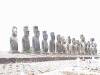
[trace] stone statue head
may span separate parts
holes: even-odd
[[[66,41],[64,36],[60,38],[62,39],[61,40],[63,44],[66,44]]]
[[[85,38],[83,34],[79,36],[81,37],[80,38],[83,43],[85,40]]]
[[[50,35],[51,36],[51,40],[53,40],[54,42],[55,38],[54,32],[51,32]]]
[[[48,39],[47,31],[43,31],[42,33],[43,35],[43,39],[46,40]]]
[[[33,31],[36,37],[39,38],[40,34],[40,32],[38,30],[38,26],[34,26],[33,29]]]
[[[37,30],[36,37],[39,38],[40,34],[39,30],[38,32]]]
[[[33,26],[33,31],[35,35],[38,31],[38,26]]]
[[[88,41],[87,44],[87,46],[91,47],[90,46],[90,41]]]
[[[15,38],[17,35],[17,27],[14,26],[12,29],[12,34]]]
[[[57,41],[60,42],[61,42],[61,35],[57,35]]]
[[[67,41],[70,45],[71,42],[71,40],[70,36],[68,36]]]
[[[90,41],[92,41],[92,42],[96,40],[93,38],[91,38]]]
[[[97,45],[98,44],[94,43],[94,47],[97,47]]]
[[[27,37],[29,36],[29,31],[28,26],[24,26],[23,30],[24,32],[24,36]]]
[[[72,42],[75,46],[76,40],[75,42],[75,38],[72,38]]]

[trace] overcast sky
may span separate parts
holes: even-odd
[[[41,33],[40,38],[42,38],[42,31],[46,29],[48,34],[51,32],[55,32],[56,35],[59,34],[66,37],[70,35],[72,39],[74,36],[76,39],[80,39],[80,35],[83,34],[85,37],[87,42],[92,37],[94,37],[96,42],[98,46],[98,51],[100,48],[100,27],[99,29],[100,23],[100,0],[0,0],[0,35],[1,33],[0,42],[0,51],[9,51],[10,49],[10,47],[9,40],[12,34],[11,32],[12,27],[15,26],[18,28],[18,37],[19,49],[21,52],[22,46],[23,28],[23,26],[27,25],[29,26],[30,34],[30,43],[31,45],[31,41],[33,34],[33,27],[34,25],[38,25],[39,29]]]

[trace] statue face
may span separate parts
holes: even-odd
[[[97,47],[97,45],[98,44],[94,43],[94,47]]]
[[[25,26],[24,29],[24,36],[27,37],[29,36],[29,33],[28,26]]]
[[[12,35],[16,37],[17,35],[17,29],[18,28],[14,27],[12,29]]]
[[[43,31],[43,39],[46,40],[48,39],[48,36],[46,31]]]
[[[33,29],[33,31],[36,37],[39,38],[40,34],[40,32],[38,30],[38,26],[34,26]]]
[[[53,32],[49,33],[51,34],[51,40],[55,41],[53,40],[55,40],[55,36]]]
[[[70,42],[71,44],[71,39],[69,35],[67,40],[69,44]]]
[[[61,36],[59,35],[57,35],[57,41],[60,42],[61,42]]]
[[[80,38],[83,43],[85,41],[85,37],[82,35],[80,35]]]
[[[63,37],[62,36],[61,40],[63,44],[66,44],[65,38]]]
[[[38,26],[35,26],[34,25],[33,30],[34,33],[35,35],[38,30]]]
[[[90,42],[88,40],[87,45],[90,46]]]
[[[75,38],[73,38],[72,41],[73,44],[77,43],[75,42]]]
[[[38,30],[35,35],[38,39],[40,35],[40,32]]]

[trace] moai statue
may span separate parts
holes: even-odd
[[[80,54],[84,54],[85,56],[86,52],[86,47],[87,49],[86,45],[88,44],[86,44],[84,35],[80,35],[81,42],[80,43]]]
[[[88,41],[87,44],[87,54],[90,55],[91,55],[90,46],[90,41]]]
[[[48,41],[47,43],[48,36],[47,31],[43,31],[43,35],[42,46],[43,53],[46,54],[48,53]]]
[[[67,46],[66,48],[66,42],[64,37],[61,37],[62,49],[62,51],[64,54],[68,52],[66,50]]]
[[[79,40],[76,40],[75,49],[76,56],[77,55],[81,54],[80,53],[80,44]]]
[[[71,48],[71,54],[75,54],[75,45],[76,43],[75,38],[72,38],[72,42],[71,46],[70,50]]]
[[[94,43],[94,47],[93,54],[96,55],[97,53],[97,45],[98,44]]]
[[[26,26],[23,28],[24,34],[24,35],[22,39],[22,43],[23,53],[29,53],[30,51],[30,46],[29,35],[29,31],[28,26]]]
[[[62,46],[61,39],[61,35],[57,35],[57,39],[56,46],[56,52],[59,54],[63,53],[62,52]]]
[[[13,53],[18,53],[18,46],[17,33],[17,28],[14,26],[12,29],[12,37],[10,39],[10,48],[11,48],[10,52]]]
[[[40,43],[39,38],[40,34],[38,30],[38,26],[34,26],[33,29],[34,35],[32,39],[32,44],[33,52],[36,54],[40,54]]]
[[[50,54],[51,53],[55,53],[55,37],[54,32],[52,32],[50,33],[51,39],[49,45]]]
[[[71,44],[71,40],[70,36],[68,36],[67,41],[67,48],[66,52],[67,54],[71,54],[71,48],[70,50]]]
[[[94,41],[94,38],[91,38],[90,41],[90,45],[91,55],[93,55],[97,54],[97,47],[96,49],[97,45]]]

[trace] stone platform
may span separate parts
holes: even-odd
[[[100,58],[100,56],[98,55],[73,55],[59,54],[61,55],[57,54],[50,54],[52,55],[48,54],[39,54],[41,55],[37,54],[32,54],[28,53],[30,54],[0,54],[0,64],[14,63],[19,62],[26,63],[33,62],[37,62],[48,61],[61,60],[74,60],[78,58],[76,57],[80,57],[82,60],[83,56],[85,59],[91,59],[92,57],[99,58]]]

